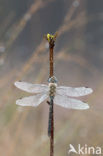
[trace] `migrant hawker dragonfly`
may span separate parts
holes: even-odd
[[[94,91],[90,88],[84,87],[80,87],[76,88],[64,86],[59,86],[57,85],[57,81],[56,77],[52,76],[54,77],[49,78],[48,83],[49,81],[48,85],[42,84],[33,84],[25,82],[18,82],[20,81],[15,82],[15,86],[20,89],[27,92],[35,94],[35,95],[27,97],[21,98],[23,99],[18,99],[16,102],[17,105],[26,106],[32,106],[36,107],[49,97],[49,98],[54,100],[54,104],[67,108],[72,109],[77,109],[82,110],[90,108],[88,107],[90,106],[86,103],[76,99],[72,98],[73,97],[78,97],[87,95],[92,93]]]

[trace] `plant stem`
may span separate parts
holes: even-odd
[[[54,107],[53,98],[51,101],[51,98],[49,103],[47,100],[47,103],[51,105],[48,106],[50,107],[49,110],[50,108],[49,113],[50,120],[49,121],[51,122],[49,126],[50,126],[50,133],[49,131],[50,135],[49,133],[50,141],[50,156],[54,156]],[[50,68],[50,72],[49,77],[51,78],[54,74],[53,58],[53,52],[55,44],[56,36],[57,38],[57,33],[53,34],[55,35],[46,34],[48,35],[44,37],[48,40],[49,44],[49,54]]]
[[[54,106],[53,99],[51,104],[52,106],[52,110],[51,123],[51,128],[50,141],[50,156],[53,156],[54,154]],[[50,49],[50,57],[49,55],[50,63],[50,77],[52,77],[54,73],[53,68],[53,53],[54,43],[53,46],[49,45]]]

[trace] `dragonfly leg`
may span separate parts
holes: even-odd
[[[50,102],[48,101],[47,100],[47,104],[50,105]]]

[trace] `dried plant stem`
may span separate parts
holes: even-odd
[[[50,123],[51,121],[50,126],[51,124],[50,129],[50,156],[54,156],[54,105],[53,100],[54,99],[50,100],[50,107],[49,105],[50,108],[48,109],[51,109],[51,118]],[[49,77],[52,77],[54,75],[53,66],[53,51],[55,43],[54,45],[54,42],[56,41],[52,40],[49,42],[49,47],[50,53],[49,53],[50,67],[50,73]]]
[[[50,61],[50,77],[52,77],[54,73],[53,68],[53,47],[50,47],[50,53],[49,57]]]

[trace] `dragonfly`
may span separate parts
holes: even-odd
[[[16,87],[20,89],[29,93],[35,94],[33,96],[25,97],[17,100],[16,103],[17,105],[24,106],[31,106],[36,107],[44,101],[49,97],[50,101],[50,107],[49,118],[48,135],[50,135],[51,123],[52,107],[53,103],[59,106],[61,106],[65,108],[71,109],[75,109],[82,110],[89,109],[89,105],[86,103],[75,98],[82,96],[84,96],[92,93],[94,91],[90,88],[86,87],[79,87],[75,88],[66,86],[59,86],[57,85],[58,81],[56,77],[54,76],[53,76],[48,79],[48,85],[44,84],[33,84],[26,82],[21,81],[17,81],[14,83]]]

